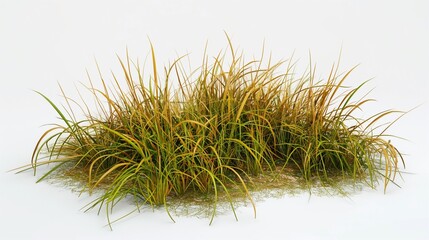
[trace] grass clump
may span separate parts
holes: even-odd
[[[44,165],[55,163],[39,180],[51,175],[64,176],[84,184],[83,189],[90,191],[101,190],[97,198],[89,207],[105,206],[108,213],[120,200],[131,197],[137,206],[164,206],[169,214],[168,205],[178,199],[209,198],[212,209],[211,223],[216,212],[217,201],[221,198],[230,203],[231,209],[235,212],[233,203],[237,195],[244,196],[253,204],[252,198],[249,191],[268,187],[292,179],[288,184],[311,189],[313,185],[334,184],[343,180],[375,187],[380,179],[385,187],[395,178],[402,156],[391,143],[383,138],[388,127],[377,134],[372,130],[380,126],[379,120],[395,111],[387,110],[364,119],[352,115],[371,99],[355,99],[365,82],[354,88],[347,87],[343,84],[354,68],[343,74],[338,73],[338,65],[333,66],[327,80],[315,81],[315,68],[311,68],[299,78],[295,78],[293,73],[294,65],[291,61],[272,64],[270,60],[264,65],[262,60],[245,62],[242,55],[237,55],[230,44],[231,59],[229,64],[225,64],[225,55],[219,54],[211,62],[205,53],[201,66],[190,75],[186,74],[180,58],[159,72],[153,48],[151,52],[152,64],[151,77],[146,78],[142,68],[127,57],[119,62],[123,70],[122,79],[113,74],[113,80],[110,84],[101,77],[101,88],[96,88],[91,80],[88,89],[94,96],[98,111],[92,111],[85,101],[78,105],[85,116],[84,120],[76,119],[72,106],[78,102],[64,95],[67,107],[62,110],[47,97],[39,93],[55,110],[62,121],[46,131],[35,146],[31,164],[34,171]]]

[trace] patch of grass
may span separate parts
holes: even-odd
[[[230,42],[230,63],[226,64],[225,55],[219,54],[211,62],[206,54],[201,65],[190,75],[186,74],[180,58],[160,71],[155,58],[155,51],[151,48],[152,72],[150,78],[145,78],[142,68],[128,57],[118,61],[123,71],[121,78],[115,75],[110,84],[101,77],[101,88],[95,88],[91,79],[88,89],[92,94],[97,104],[97,111],[92,111],[85,100],[78,105],[86,117],[77,120],[73,107],[78,102],[67,97],[61,88],[67,107],[62,110],[44,94],[37,92],[54,108],[63,124],[55,124],[41,136],[35,147],[31,163],[34,172],[43,165],[54,164],[38,181],[50,176],[60,177],[65,176],[73,181],[83,184],[83,190],[101,192],[89,208],[104,206],[108,214],[118,202],[126,198],[131,198],[137,206],[164,206],[171,218],[169,206],[181,201],[195,203],[199,200],[209,203],[211,210],[211,224],[220,200],[228,202],[235,215],[234,202],[245,197],[255,208],[250,191],[263,189],[286,188],[310,189],[314,186],[341,186],[342,181],[358,185],[363,183],[374,189],[380,179],[384,188],[395,179],[402,156],[390,142],[384,138],[388,126],[376,133],[372,130],[384,125],[379,123],[384,117],[398,112],[387,110],[364,119],[357,118],[354,114],[373,99],[355,99],[365,82],[355,87],[346,87],[344,83],[354,68],[340,75],[337,64],[333,66],[327,79],[316,81],[313,65],[299,78],[293,77],[294,62],[263,63],[263,55],[260,60],[246,62],[242,55],[237,55]]]

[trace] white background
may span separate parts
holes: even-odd
[[[0,0],[0,239],[254,239],[429,239],[429,182],[428,145],[429,15],[428,1],[346,1],[342,0],[250,1],[225,0],[113,1],[46,1],[14,1]],[[191,217],[180,217],[173,224],[164,211],[146,211],[114,224],[114,232],[105,227],[106,219],[94,211],[86,213],[80,210],[90,199],[81,197],[67,189],[45,183],[36,184],[31,172],[17,175],[6,171],[28,163],[34,146],[39,136],[46,128],[41,125],[57,121],[55,113],[33,90],[41,91],[57,102],[61,102],[57,81],[69,92],[73,93],[75,84],[86,81],[86,68],[95,79],[95,57],[106,75],[119,69],[115,54],[124,56],[127,46],[132,58],[144,59],[148,53],[150,40],[154,43],[160,64],[167,64],[179,55],[189,53],[192,66],[197,67],[206,41],[212,54],[227,47],[224,31],[228,33],[236,47],[243,50],[248,57],[258,56],[264,41],[266,50],[271,51],[274,59],[285,59],[293,55],[305,69],[310,51],[314,62],[318,64],[318,77],[323,78],[342,49],[341,65],[343,70],[361,64],[347,83],[352,86],[373,77],[366,90],[374,89],[369,96],[379,101],[369,105],[366,113],[390,108],[405,110],[421,105],[398,122],[389,132],[409,140],[392,139],[393,143],[406,155],[407,170],[403,180],[397,179],[402,188],[390,185],[387,191],[366,189],[347,198],[309,196],[304,194],[257,202],[258,217],[254,219],[250,208],[240,208],[238,212],[240,220],[236,222],[230,213],[217,217],[212,226],[208,226],[208,220]]]

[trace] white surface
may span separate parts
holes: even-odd
[[[427,1],[331,1],[229,1],[225,0],[115,1],[10,1],[0,0],[0,239],[248,239],[429,239],[429,193],[428,134],[429,26],[429,6]],[[265,38],[266,49],[272,51],[274,59],[289,58],[295,50],[295,56],[305,67],[310,49],[313,61],[317,62],[320,76],[326,73],[343,47],[342,64],[344,70],[360,63],[360,66],[350,78],[350,86],[375,76],[369,87],[376,87],[370,96],[379,100],[368,107],[371,111],[392,108],[406,110],[424,104],[406,116],[391,129],[391,133],[409,139],[409,141],[392,140],[406,156],[407,170],[414,174],[404,175],[405,181],[397,180],[402,189],[391,185],[386,193],[368,190],[352,195],[350,199],[331,197],[286,196],[281,199],[270,199],[257,203],[258,217],[253,219],[251,209],[239,208],[239,223],[230,215],[218,216],[212,226],[208,226],[208,220],[195,218],[178,218],[174,225],[163,211],[141,213],[115,224],[113,233],[105,226],[106,219],[94,212],[84,213],[80,210],[89,200],[67,190],[44,183],[36,184],[30,173],[15,175],[6,171],[29,162],[34,144],[44,129],[41,125],[55,121],[55,112],[32,89],[41,91],[56,101],[61,101],[57,80],[69,92],[73,92],[75,83],[86,82],[85,67],[96,77],[94,57],[98,60],[105,75],[119,68],[114,53],[124,56],[125,48],[129,49],[131,57],[143,59],[148,52],[148,37],[154,43],[160,64],[168,63],[178,55],[190,53],[193,66],[197,66],[206,41],[213,54],[227,46],[223,30],[229,33],[236,47],[244,50],[248,57],[257,56]]]

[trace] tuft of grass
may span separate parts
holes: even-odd
[[[115,75],[110,83],[100,76],[101,89],[94,87],[94,82],[90,79],[87,89],[94,97],[97,110],[93,112],[85,100],[80,103],[66,96],[61,87],[67,107],[62,110],[44,94],[38,92],[55,110],[63,124],[54,125],[41,136],[35,147],[31,160],[31,167],[35,174],[39,167],[50,164],[50,170],[39,178],[38,182],[49,176],[59,177],[63,176],[83,184],[83,191],[99,193],[97,198],[87,207],[105,206],[108,217],[117,202],[130,197],[137,206],[164,206],[168,215],[172,218],[169,206],[179,199],[192,202],[197,198],[209,200],[212,211],[210,223],[212,223],[220,200],[228,202],[235,216],[235,200],[244,196],[255,207],[250,191],[280,186],[288,188],[308,188],[339,184],[342,180],[375,188],[381,179],[384,190],[399,172],[398,164],[403,163],[402,155],[385,137],[388,126],[376,134],[374,130],[384,125],[379,123],[384,117],[397,112],[392,110],[383,111],[363,120],[354,115],[373,99],[355,98],[366,82],[354,87],[347,87],[343,84],[355,68],[340,75],[337,65],[333,65],[327,80],[315,80],[315,68],[310,64],[309,70],[297,79],[293,73],[294,62],[263,63],[263,54],[260,60],[245,62],[243,55],[237,55],[229,40],[230,63],[226,64],[225,55],[219,54],[211,62],[205,53],[201,66],[191,74],[187,74],[179,58],[161,71],[157,65],[154,49],[151,44],[152,73],[148,79],[138,63],[134,63],[128,56],[124,60],[117,58],[123,71],[121,78]],[[85,118],[77,119],[73,108],[77,103]]]

